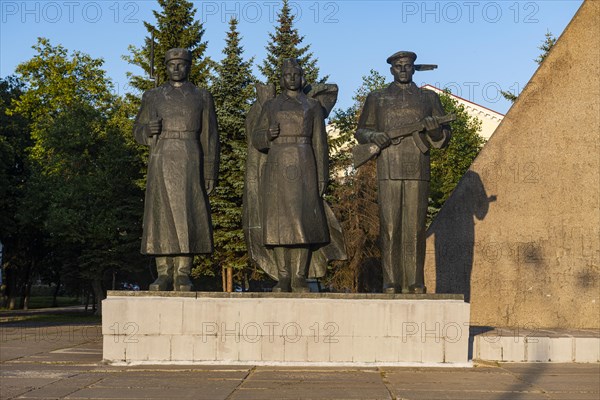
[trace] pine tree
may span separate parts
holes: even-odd
[[[196,11],[192,3],[185,0],[157,0],[163,11],[153,11],[156,21],[156,25],[143,21],[148,34],[142,47],[129,46],[131,55],[123,57],[126,61],[143,69],[145,73],[144,77],[128,73],[132,87],[141,91],[146,91],[154,86],[155,82],[149,78],[152,74],[150,63],[152,35],[154,38],[154,74],[157,86],[167,81],[166,71],[164,67],[164,58],[166,51],[172,48],[185,48],[191,50],[193,55],[192,66],[189,80],[196,85],[204,87],[207,85],[211,63],[211,59],[203,57],[207,47],[207,42],[202,42],[202,38],[205,32],[202,22],[193,19]]]
[[[555,37],[553,35],[550,31],[547,31],[545,35],[545,39],[539,47],[537,48],[543,52],[534,60],[539,66],[541,64],[548,55],[553,46],[555,45],[558,39]]]
[[[275,33],[269,33],[270,41],[266,48],[268,52],[267,58],[263,62],[259,69],[266,79],[267,83],[274,84],[278,92],[280,91],[280,79],[283,60],[287,58],[294,58],[298,59],[303,69],[307,83],[323,83],[327,80],[327,76],[319,80],[319,70],[313,57],[313,53],[309,51],[310,45],[299,47],[304,39],[294,27],[294,21],[295,17],[291,12],[288,0],[283,0],[283,5],[278,17],[279,25],[275,27]]]
[[[213,255],[204,259],[200,269],[195,270],[194,275],[213,274],[217,266],[234,268],[239,274],[248,263],[242,223],[242,199],[244,184],[244,175],[247,143],[244,123],[246,115],[254,98],[253,76],[251,71],[253,60],[244,61],[240,35],[237,29],[238,20],[232,18],[223,53],[226,57],[215,66],[216,74],[212,83],[211,90],[214,97],[219,129],[221,146],[221,163],[218,186],[211,198],[212,217],[214,229],[215,251]],[[214,267],[206,270],[208,264]]]
[[[539,47],[538,45],[538,49],[543,51],[534,61],[539,65],[540,65],[548,55],[553,46],[555,45],[558,39],[549,31],[545,35],[545,39]],[[500,92],[503,97],[513,103],[517,100],[518,97],[519,96],[513,93],[501,90]]]

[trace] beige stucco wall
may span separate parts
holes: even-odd
[[[471,323],[475,325],[506,326],[529,328],[600,328],[600,68],[600,1],[588,1],[584,3],[544,62],[539,68],[447,202],[430,228],[427,245],[426,282],[430,292],[464,293],[471,303]]]

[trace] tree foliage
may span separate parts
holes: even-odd
[[[486,141],[479,133],[481,129],[481,121],[469,115],[464,106],[450,96],[451,92],[447,89],[440,97],[445,113],[454,113],[458,118],[451,123],[452,138],[447,148],[441,149],[432,148],[430,152],[431,170],[430,197],[428,215],[429,224],[435,217],[458,183],[461,178],[467,171]]]
[[[112,269],[129,270],[141,264],[138,254],[143,194],[137,183],[142,169],[139,154],[128,138],[131,134],[131,107],[110,93],[111,83],[101,68],[103,61],[77,51],[70,53],[61,46],[52,46],[47,39],[40,39],[34,47],[36,54],[33,58],[19,65],[16,70],[27,89],[14,101],[9,113],[28,117],[33,143],[27,156],[32,172],[24,192],[23,205],[17,215],[22,226],[43,226],[46,255],[65,272],[76,270],[78,278],[92,283],[98,299],[103,297],[101,285],[105,272]]]
[[[545,40],[537,48],[543,52],[534,60],[540,66],[549,53],[552,48],[558,40],[550,31],[547,31],[545,35]],[[501,95],[507,100],[508,100],[513,104],[519,96],[510,92],[504,91],[500,91]]]
[[[335,109],[330,123],[335,129],[335,134],[330,136],[331,181],[328,199],[331,203],[344,232],[348,261],[334,261],[328,274],[327,282],[335,291],[368,292],[380,290],[381,282],[380,252],[378,244],[379,228],[379,221],[377,200],[376,165],[372,160],[356,171],[352,165],[351,149],[356,143],[354,136],[357,128],[359,116],[367,96],[370,92],[387,86],[384,76],[372,69],[369,74],[363,77],[363,82],[354,94],[354,104],[345,110]]]
[[[19,200],[21,196],[24,183],[28,179],[29,171],[26,154],[26,149],[31,146],[31,140],[28,128],[28,121],[20,115],[7,115],[6,111],[11,107],[12,101],[18,99],[23,93],[23,84],[18,79],[10,76],[4,79],[0,78],[0,241],[5,242],[15,235],[17,226],[15,219],[15,215],[19,207]]]
[[[8,115],[7,111],[11,108],[12,102],[22,95],[24,88],[22,82],[13,76],[0,79],[0,240],[3,245],[3,265],[0,265],[3,274],[2,297],[0,304],[4,303],[11,308],[18,306],[16,302],[19,296],[26,292],[31,273],[35,264],[32,260],[40,254],[40,246],[43,235],[41,227],[37,224],[23,227],[18,217],[25,206],[24,202],[27,184],[30,179],[31,170],[27,157],[27,150],[32,144],[27,119],[20,115]]]
[[[545,35],[545,39],[537,48],[543,52],[534,60],[539,66],[543,62],[548,55],[553,46],[555,45],[558,39],[548,30]]]
[[[255,80],[252,74],[253,59],[244,60],[240,34],[237,29],[238,20],[232,18],[226,40],[226,44],[223,50],[224,58],[215,68],[216,74],[212,82],[211,89],[214,99],[218,122],[221,147],[219,181],[215,191],[211,196],[212,219],[214,228],[215,251],[212,256],[204,258],[203,267],[210,266],[209,270],[197,269],[194,275],[211,274],[221,266],[234,268],[239,274],[248,263],[242,223],[242,201],[244,182],[245,161],[247,150],[246,134],[244,125],[245,117],[255,96],[253,84]]]
[[[210,59],[204,57],[208,42],[202,41],[205,30],[202,23],[194,18],[196,11],[191,2],[184,0],[157,0],[161,8],[161,11],[153,11],[156,21],[156,26],[144,20],[144,25],[148,34],[141,47],[129,46],[130,56],[123,56],[126,61],[141,68],[146,75],[136,75],[132,73],[128,73],[132,87],[142,92],[151,89],[155,84],[160,85],[168,80],[164,66],[164,58],[166,51],[172,48],[185,48],[191,51],[193,56],[190,81],[199,86],[206,87],[209,76],[211,63]],[[150,59],[151,55],[151,43],[153,35],[155,40],[154,53],[154,71],[151,71]],[[153,74],[157,82],[148,78]]]
[[[368,95],[371,91],[383,88],[387,85],[385,77],[375,70],[371,69],[368,75],[362,76],[362,83],[353,96],[354,104],[346,109],[335,109],[331,118],[330,123],[336,129],[336,134],[329,137],[330,159],[337,163],[339,161],[349,163],[347,157],[350,153],[341,151],[344,148],[356,144],[354,137],[358,124],[358,120],[361,110]]]
[[[310,45],[300,47],[305,37],[300,35],[298,29],[294,27],[295,16],[291,12],[288,0],[283,0],[282,8],[278,14],[278,21],[279,25],[275,27],[275,32],[269,34],[270,40],[266,48],[267,52],[267,57],[263,62],[259,69],[266,79],[267,83],[274,84],[278,93],[280,92],[280,81],[282,64],[284,59],[289,58],[297,58],[304,71],[305,78],[308,83],[323,83],[328,79],[327,75],[319,80],[319,69],[310,49]]]

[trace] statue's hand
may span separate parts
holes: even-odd
[[[425,129],[428,131],[434,131],[438,129],[439,128],[439,124],[436,122],[435,118],[431,117],[425,117],[423,121],[425,126]]]
[[[151,120],[148,122],[148,126],[151,134],[151,136],[157,135],[161,135],[160,134],[162,130],[162,119],[158,118],[160,119]]]
[[[275,139],[279,136],[280,132],[280,128],[278,123],[272,125],[271,126],[268,131],[268,136],[271,141]]]
[[[209,195],[214,191],[215,185],[215,181],[211,179],[206,179],[205,182],[205,188],[208,195]]]
[[[388,135],[384,132],[375,132],[370,140],[379,147],[383,149],[383,148],[388,147],[391,143],[391,141]]]

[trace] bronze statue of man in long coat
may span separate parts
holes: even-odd
[[[194,255],[213,252],[213,235],[208,196],[215,187],[218,171],[219,147],[217,123],[213,99],[209,92],[194,85],[188,81],[192,57],[189,50],[176,48],[166,51],[165,62],[170,81],[144,93],[141,106],[134,127],[135,138],[139,143],[151,146],[148,168],[141,253],[156,256],[158,278],[150,286],[150,290],[163,290],[190,291],[193,287],[189,276]]]
[[[380,221],[380,234],[384,287],[384,293],[426,293],[424,282],[425,230],[428,203],[430,170],[429,147],[446,147],[450,138],[450,126],[436,122],[445,113],[437,93],[416,86],[412,79],[414,72],[422,66],[415,65],[416,53],[401,50],[387,59],[394,81],[387,88],[369,93],[359,119],[358,128],[355,136],[360,144],[374,143],[382,150],[377,160],[378,198]],[[422,122],[423,129],[405,137],[391,138],[393,131]],[[423,66],[422,70],[434,66]]]

